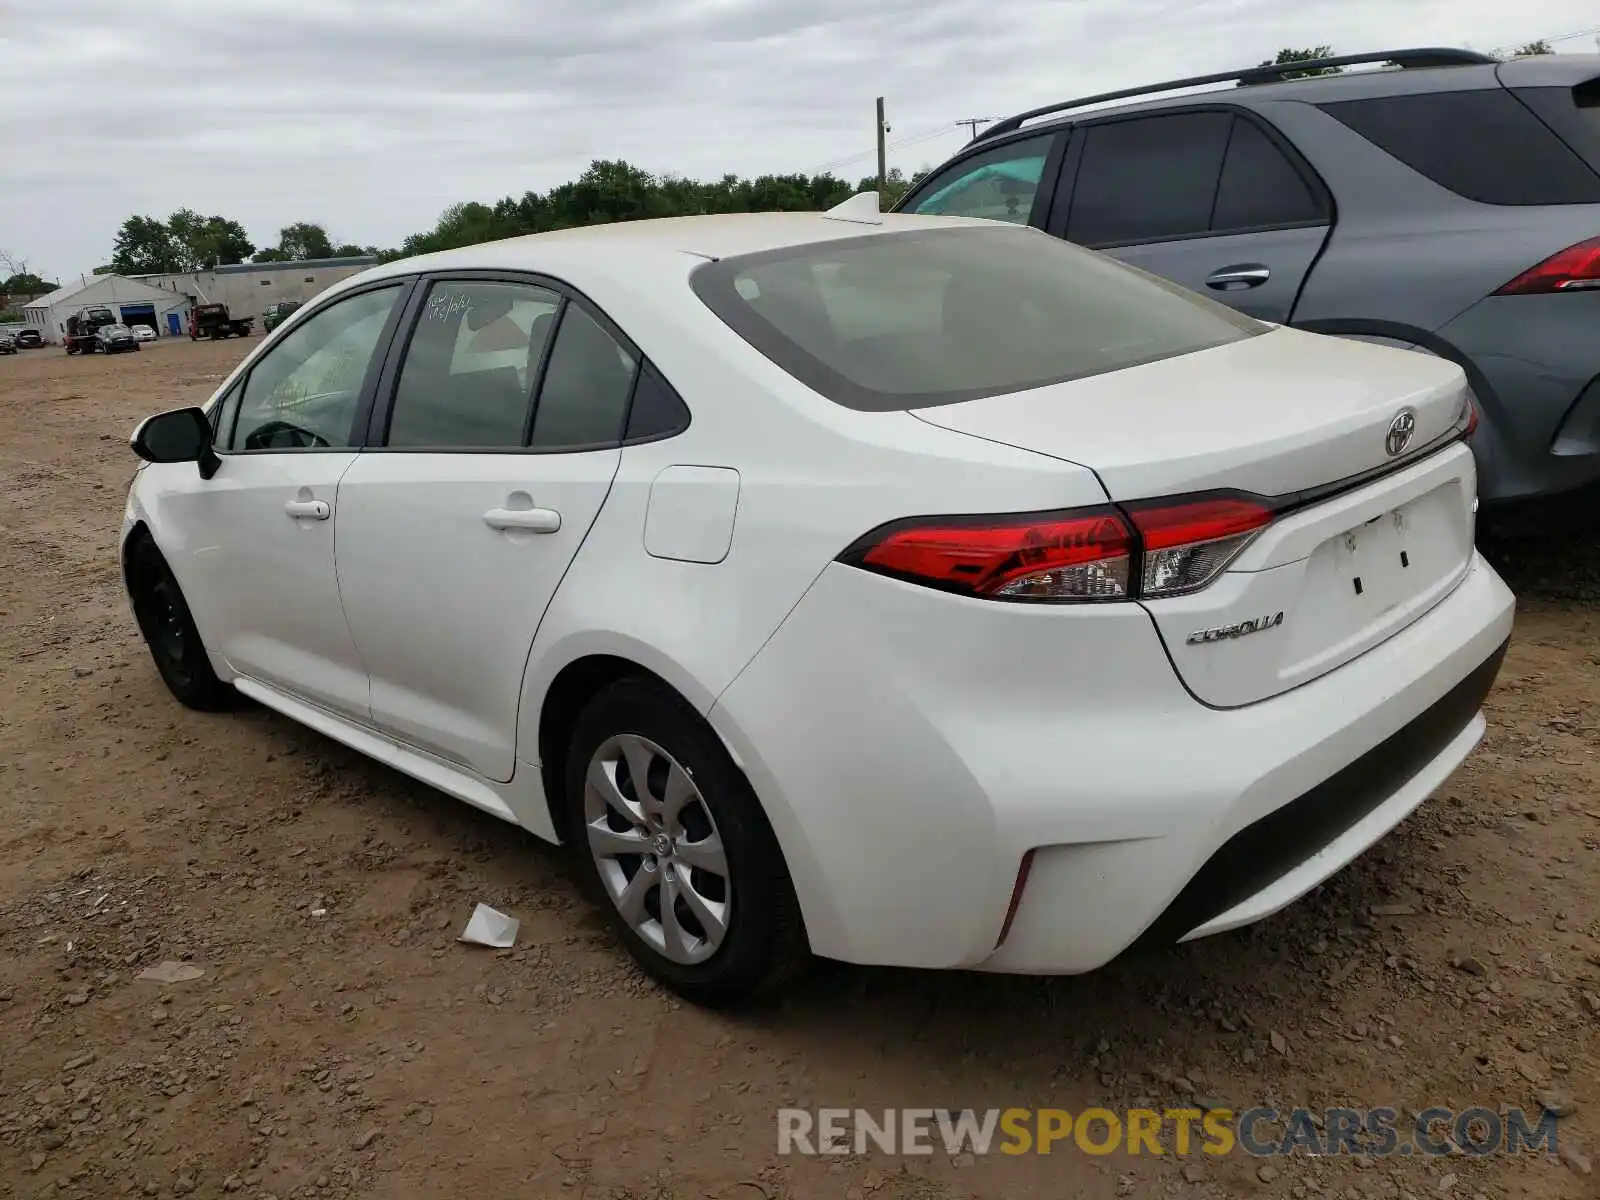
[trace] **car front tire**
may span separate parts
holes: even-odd
[[[566,764],[565,801],[571,848],[583,888],[607,913],[615,933],[646,972],[689,1001],[709,1007],[725,1007],[752,999],[795,976],[810,957],[800,912],[780,848],[750,786],[713,731],[680,697],[652,678],[631,677],[610,684],[592,699],[577,719]]]
[[[132,551],[128,585],[135,617],[159,674],[174,697],[185,706],[200,711],[223,711],[235,706],[239,694],[217,677],[176,578],[153,541],[143,536]]]

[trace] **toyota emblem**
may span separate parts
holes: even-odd
[[[1386,452],[1391,458],[1403,454],[1411,443],[1416,429],[1416,414],[1412,408],[1404,408],[1394,417],[1389,427],[1385,441]]]

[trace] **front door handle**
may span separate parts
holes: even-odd
[[[1207,286],[1214,290],[1225,291],[1243,290],[1260,286],[1269,280],[1271,272],[1267,266],[1260,264],[1241,264],[1220,269],[1205,280]]]
[[[546,534],[558,532],[561,527],[561,518],[558,511],[546,508],[533,507],[524,509],[492,508],[483,514],[483,521],[495,530],[515,530]]]
[[[285,502],[285,512],[292,518],[301,519],[327,520],[331,514],[331,509],[327,501],[298,499]]]

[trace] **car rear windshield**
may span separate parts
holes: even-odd
[[[805,385],[843,406],[864,411],[894,411],[951,403],[1089,377],[1222,345],[1265,331],[1269,327],[1155,277],[1028,228],[961,227],[881,233],[722,259],[697,267],[690,282],[702,301],[747,342]]]

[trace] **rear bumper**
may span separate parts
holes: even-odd
[[[1511,629],[1514,601],[1492,569],[1477,556],[1464,581],[1429,613],[1361,658],[1272,700],[1232,710],[1206,709],[1183,691],[1145,613],[1129,605],[1077,611],[996,605],[939,594],[838,566],[830,567],[750,666],[719,699],[710,716],[759,794],[786,856],[816,952],[854,962],[1044,974],[1080,973],[1107,963],[1137,941],[1198,936],[1253,921],[1288,904],[1382,836],[1446,779],[1482,735],[1478,705],[1494,678]],[[1031,868],[1010,928],[997,948],[1021,864],[1031,851]]]

